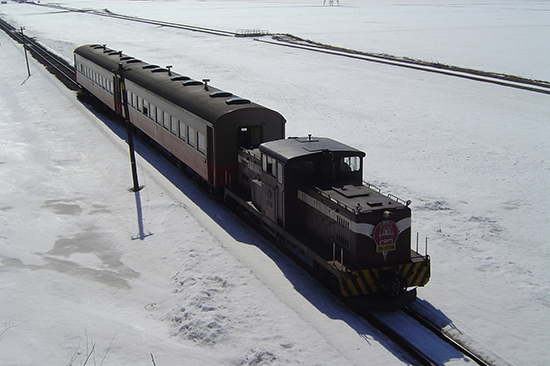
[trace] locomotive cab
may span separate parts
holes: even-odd
[[[260,145],[259,149],[246,151],[247,159],[241,154],[241,162],[249,160],[245,166],[248,170],[246,174],[241,174],[246,182],[251,180],[252,202],[268,220],[288,229],[302,226],[297,218],[297,196],[299,188],[304,185],[319,184],[326,186],[352,184],[361,185],[363,152],[327,138],[314,138],[310,136],[306,138],[293,138],[268,142]],[[251,161],[256,161],[260,168],[255,173],[250,167]]]

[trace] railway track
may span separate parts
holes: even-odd
[[[446,334],[443,329],[411,307],[405,307],[404,309],[393,313],[369,312],[362,313],[366,320],[379,330],[416,360],[418,365],[427,366],[434,366],[446,364],[450,360],[461,360],[465,363],[487,366],[510,366],[507,362],[496,356],[489,356],[490,351],[485,351],[482,355]]]
[[[371,62],[379,63],[421,71],[434,73],[504,86],[545,94],[550,94],[550,82],[530,79],[510,75],[494,73],[464,68],[460,67],[391,56],[346,49],[318,43],[306,40],[290,35],[276,34],[269,40],[259,38],[255,38],[256,41],[286,47],[350,58]]]
[[[477,364],[481,366],[486,366],[490,365],[489,361],[478,355],[475,352],[451,337],[447,334],[437,325],[432,321],[417,311],[410,307],[404,307],[403,312],[415,320],[424,327],[429,330],[439,338],[473,361]]]
[[[155,25],[160,26],[180,29],[204,33],[221,36],[231,37],[235,37],[238,33],[227,31],[214,29],[170,22],[156,20],[123,15],[110,12],[93,12],[93,14],[100,16],[114,18],[123,20]]]
[[[72,12],[85,13],[93,15],[118,19],[128,21],[129,21],[166,27],[174,28],[220,36],[233,37],[240,35],[236,32],[226,31],[212,28],[202,27],[185,24],[157,20],[138,17],[119,14],[112,12],[107,9],[100,10],[88,9],[80,9],[63,6],[59,4],[53,4],[34,2],[31,1],[26,3],[29,4],[45,7],[59,9]]]
[[[23,44],[26,50],[30,52],[32,56],[45,66],[51,73],[57,76],[60,81],[70,89],[75,91],[80,89],[80,87],[74,78],[74,68],[60,57],[54,54],[48,50],[33,38],[25,35],[21,29],[16,29],[2,19],[0,19],[0,28],[13,39],[19,43]]]

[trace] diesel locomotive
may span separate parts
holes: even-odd
[[[285,138],[285,119],[277,112],[210,85],[208,79],[196,80],[165,67],[150,64],[100,44],[79,46],[74,52],[75,78],[84,91],[92,95],[128,121],[171,154],[177,161],[227,202],[244,212],[292,256],[301,260],[312,272],[325,280],[353,307],[387,310],[397,309],[416,299],[416,287],[427,285],[430,275],[430,257],[411,248],[411,215],[410,204],[363,182],[363,164],[364,152],[332,139],[314,136]]]

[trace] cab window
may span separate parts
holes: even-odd
[[[275,176],[275,159],[269,155],[263,154],[262,157],[262,167],[263,171],[270,174],[271,175]]]
[[[348,156],[350,157],[345,157],[341,159],[340,164],[340,171],[343,173],[347,173],[356,172],[360,170],[361,168],[361,158],[357,156]]]

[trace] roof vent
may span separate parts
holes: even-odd
[[[212,92],[208,95],[212,98],[220,98],[225,97],[225,98],[234,96],[233,95],[233,94],[229,92],[219,90],[217,91]]]
[[[312,142],[319,142],[319,139],[318,139],[314,137],[313,138],[311,134],[308,134],[308,137],[294,137],[295,140],[301,143]]]
[[[204,84],[200,81],[189,79],[191,80],[188,80],[184,82],[183,83],[184,86],[193,86],[200,85]]]
[[[174,81],[183,81],[190,80],[190,77],[181,75],[178,75],[171,77],[171,80]]]
[[[142,61],[138,59],[131,58],[131,59],[126,62],[128,63],[141,63]]]
[[[230,105],[249,104],[250,102],[250,100],[239,97],[235,97],[225,100],[226,105],[227,104]]]
[[[145,65],[141,68],[146,69],[155,69],[160,67],[157,65],[151,64],[147,64]]]
[[[168,73],[169,71],[169,70],[165,68],[158,67],[156,68],[151,69],[151,72],[154,73],[161,73],[165,72]]]

